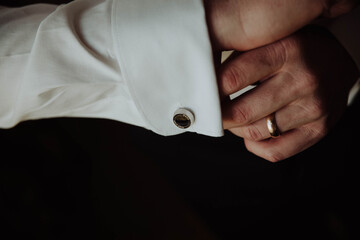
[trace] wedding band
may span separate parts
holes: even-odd
[[[269,115],[266,120],[267,124],[267,127],[272,138],[276,138],[280,136],[281,134],[279,129],[276,123],[275,113],[273,113]]]

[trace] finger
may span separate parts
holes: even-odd
[[[288,132],[282,135],[278,138],[273,138],[266,140],[258,142],[249,140],[245,140],[245,144],[247,149],[254,154],[263,158],[271,162],[277,162],[283,160],[292,156],[308,148],[316,143],[326,135],[327,131],[326,123],[325,118],[319,120],[303,126]]]
[[[285,56],[286,52],[283,46],[279,42],[271,45],[240,54],[237,52],[233,53],[231,57],[223,64],[219,70],[219,91],[222,96],[227,96],[240,90],[249,85],[256,83],[256,82],[267,78],[275,74],[282,67],[285,62],[286,57]]]
[[[272,78],[265,81],[257,87],[251,90],[234,100],[228,102],[223,105],[223,123],[224,129],[230,129],[236,127],[248,125],[263,118],[294,101],[296,99],[301,97],[303,93],[301,89],[295,81],[293,76],[285,72],[282,72]]]
[[[312,98],[308,98],[297,101],[290,104],[275,112],[276,124],[281,133],[284,133],[288,131],[318,120],[326,114],[326,110],[313,96]],[[267,116],[249,125],[238,127],[229,130],[236,135],[252,141],[260,141],[271,137],[270,133],[267,126]]]

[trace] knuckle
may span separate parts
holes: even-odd
[[[232,115],[231,117],[234,122],[240,125],[245,125],[250,121],[249,117],[250,115],[249,111],[247,111],[244,107],[240,108],[239,107],[235,107],[232,111]]]
[[[297,55],[298,52],[301,47],[301,42],[297,36],[296,38],[293,34],[293,36],[288,37],[278,42],[279,44],[279,46],[278,46],[281,50],[282,56],[286,59],[291,57],[292,56]]]
[[[286,157],[281,153],[275,150],[271,149],[270,149],[268,150],[267,150],[265,155],[264,158],[270,162],[275,163],[279,162],[283,160],[285,160]]]
[[[250,126],[246,128],[245,135],[246,138],[253,141],[259,141],[263,139],[263,137],[260,130],[256,127],[254,126]]]
[[[317,101],[310,105],[310,114],[313,118],[317,119],[324,115],[325,113],[325,107],[323,103],[319,101]]]
[[[262,152],[263,153],[259,153],[255,151],[254,151],[251,149],[246,145],[247,150],[252,153],[259,156],[268,161],[272,163],[276,163],[286,159],[286,156],[280,152],[271,148],[267,149],[263,149]]]
[[[231,65],[225,70],[221,73],[222,87],[223,91],[227,94],[230,94],[235,92],[241,89],[242,85],[242,81],[243,83],[245,78],[246,80],[246,73],[240,68],[233,65]]]
[[[319,87],[319,78],[315,75],[317,74],[310,71],[305,67],[300,67],[298,70],[294,71],[293,69],[289,70],[286,72],[291,79],[293,81],[289,81],[290,85],[291,83],[291,88],[297,96],[300,96],[308,94],[313,94],[317,92]]]
[[[267,64],[266,63],[272,66],[278,66],[280,67],[285,64],[287,57],[287,46],[282,42],[284,41],[279,41],[267,47],[265,53],[267,57],[261,58],[264,60],[262,61],[266,60],[266,62],[262,62],[263,64]]]
[[[314,92],[318,89],[319,83],[319,79],[314,75],[316,74],[308,73],[309,72],[304,72],[300,79],[301,79],[299,88],[304,92],[308,93],[313,92]]]
[[[319,124],[315,125],[309,126],[304,126],[302,130],[305,136],[309,139],[320,139],[324,137],[329,131],[327,126],[325,125],[327,124]]]
[[[313,119],[318,119],[326,114],[326,107],[323,101],[319,99],[315,98],[314,98],[311,103],[306,106],[302,107],[305,109],[307,115],[311,117]]]
[[[268,161],[272,163],[276,163],[286,159],[287,157],[285,154],[277,150],[276,148],[272,147],[264,147],[260,149],[257,148],[249,144],[245,141],[245,146],[248,151]]]

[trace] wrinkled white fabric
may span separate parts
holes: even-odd
[[[9,128],[24,120],[57,117],[84,117],[112,119],[146,128],[163,135],[173,135],[188,131],[214,136],[222,136],[221,113],[210,42],[208,35],[204,10],[201,0],[79,0],[60,6],[39,4],[18,8],[0,8],[0,128]],[[193,112],[195,120],[191,127],[185,130],[177,128],[173,123],[173,114],[179,108],[186,108]]]

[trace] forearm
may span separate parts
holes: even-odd
[[[270,1],[266,0],[248,1],[232,1],[210,0],[204,0],[207,11],[207,17],[213,42],[216,47],[221,50],[238,50],[242,51],[249,50],[272,43],[285,37],[298,30],[316,19],[324,17],[329,18],[336,17],[349,11],[360,2],[357,0],[283,0]]]

